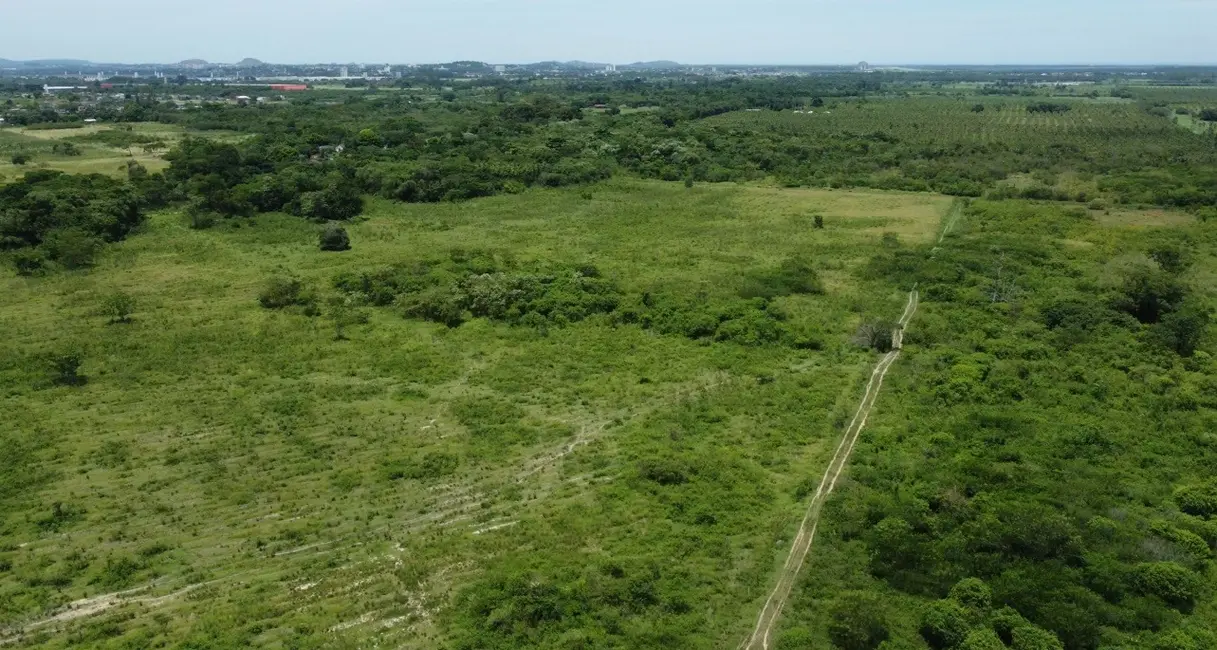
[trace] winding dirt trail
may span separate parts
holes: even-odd
[[[813,543],[822,508],[848,463],[854,447],[878,396],[886,374],[901,354],[903,331],[916,312],[919,302],[919,292],[914,288],[909,294],[905,310],[893,332],[893,349],[882,357],[873,370],[862,400],[850,424],[838,445],[816,492],[812,497],[784,565],[779,574],[777,583],[766,601],[750,637],[738,647],[748,650],[769,650],[771,634]]]

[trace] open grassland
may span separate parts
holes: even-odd
[[[97,173],[117,177],[126,177],[128,161],[133,160],[153,173],[164,170],[169,164],[162,156],[172,145],[187,135],[205,135],[179,126],[153,123],[115,124],[91,124],[79,128],[41,129],[18,128],[0,129],[0,183],[8,182],[31,170],[48,169],[80,174]],[[224,141],[236,141],[248,136],[232,132],[205,132],[206,137]],[[19,153],[26,154],[32,159],[23,165],[12,164],[12,156]],[[53,148],[70,143],[77,150],[73,155],[67,155]]]
[[[619,179],[584,190],[537,190],[457,204],[409,205],[377,201],[350,231],[353,251],[318,253],[316,227],[297,218],[262,214],[242,227],[192,231],[175,211],[154,214],[145,231],[111,248],[93,271],[36,278],[0,277],[0,385],[3,389],[0,573],[0,624],[12,645],[33,647],[146,647],[163,644],[203,647],[435,647],[441,637],[460,647],[519,647],[564,634],[608,635],[632,647],[719,647],[734,644],[750,626],[809,492],[857,400],[875,357],[848,342],[862,318],[898,316],[906,293],[895,283],[864,280],[870,258],[931,241],[951,200],[931,195],[679,185]],[[331,317],[262,309],[257,298],[269,276],[294,276],[326,298],[336,275],[469,255],[472,250],[525,265],[593,265],[624,292],[735,301],[743,276],[804,255],[823,278],[827,292],[776,298],[785,318],[813,333],[817,344],[800,348],[691,340],[597,317],[565,326],[519,328],[477,318],[456,328],[404,318],[395,307],[367,307],[367,323],[348,326],[339,340]],[[87,384],[49,387],[45,354],[80,349]],[[110,325],[98,309],[116,291],[135,298],[131,323]],[[584,612],[564,623],[519,609],[537,599]]]

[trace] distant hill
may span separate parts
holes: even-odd
[[[256,67],[265,65],[264,61],[254,58],[245,58],[236,64],[236,66],[243,67]]]
[[[632,69],[650,69],[654,70],[678,68],[683,67],[680,63],[673,61],[659,60],[661,61],[637,62],[620,67]]]
[[[560,65],[573,68],[590,69],[604,69],[609,64],[603,63],[590,62],[574,60],[572,61],[562,62]]]
[[[189,59],[180,62],[179,65],[188,66],[195,66],[208,65],[207,61],[200,59]]]

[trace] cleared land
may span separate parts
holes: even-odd
[[[0,352],[9,458],[3,496],[9,505],[0,587],[4,626],[13,644],[55,648],[116,635],[130,642],[350,645],[375,637],[381,644],[432,647],[441,629],[436,616],[464,616],[520,576],[559,590],[581,572],[655,591],[669,624],[705,645],[731,645],[745,634],[815,482],[856,405],[875,358],[848,343],[860,319],[900,313],[905,293],[860,279],[863,263],[878,252],[931,240],[950,198],[885,192],[798,191],[723,185],[686,189],[675,184],[616,180],[585,190],[546,190],[440,206],[372,203],[367,218],[349,228],[355,250],[339,254],[317,252],[315,227],[298,219],[266,214],[238,230],[189,231],[179,213],[156,213],[144,232],[112,248],[96,270],[34,279],[0,278]],[[369,321],[336,340],[330,318],[264,310],[256,297],[270,275],[294,275],[325,297],[336,274],[449,257],[455,249],[490,251],[526,263],[593,264],[627,291],[674,291],[715,300],[734,296],[744,273],[771,267],[793,253],[808,256],[829,285],[826,294],[778,298],[789,320],[818,333],[821,350],[701,342],[593,319],[544,332],[475,320],[455,329],[403,318],[393,307],[367,309]],[[87,385],[47,388],[44,353],[81,348]],[[133,323],[110,325],[98,308],[116,290],[135,297]],[[628,628],[622,633],[638,642],[659,632]],[[812,228],[814,214],[824,216],[825,230]]]

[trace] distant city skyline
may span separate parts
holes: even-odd
[[[618,64],[651,60],[672,60],[695,65],[732,64],[778,65],[855,64],[1017,64],[1217,64],[1211,27],[1217,23],[1217,0],[1041,0],[996,4],[957,0],[756,0],[671,0],[661,3],[639,0],[594,4],[564,0],[257,0],[166,1],[128,0],[120,12],[98,11],[95,3],[63,0],[55,3],[14,3],[0,11],[0,59],[81,59],[99,62],[168,64],[196,58],[214,62],[236,62],[248,57],[281,64],[334,63],[435,63],[460,59],[509,64],[553,60],[577,60]]]

